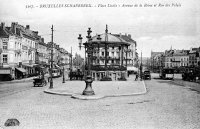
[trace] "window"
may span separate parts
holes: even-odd
[[[104,56],[104,52],[102,52],[102,56]]]
[[[114,57],[114,52],[112,52],[112,57]]]
[[[120,55],[118,51],[117,53],[117,57],[121,56]]]
[[[6,50],[8,49],[8,43],[7,42],[3,42],[3,49]]]
[[[8,63],[8,55],[3,55],[3,63]]]

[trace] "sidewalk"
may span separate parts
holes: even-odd
[[[49,89],[49,85],[48,83],[48,88],[43,92],[51,94],[60,95],[71,96],[72,98],[88,100],[89,99],[99,99],[107,97],[116,97],[123,96],[138,95],[147,93],[146,88],[144,81],[133,81],[129,79],[126,81],[94,81],[92,84],[92,89],[94,90],[95,94],[95,95],[90,96],[82,95],[83,90],[85,89],[85,85],[86,85],[84,81],[67,81],[64,83],[61,82],[63,81],[56,82],[56,85],[54,82],[54,86],[53,89]]]

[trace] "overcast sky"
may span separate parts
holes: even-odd
[[[131,34],[133,40],[137,42],[138,53],[144,52],[142,56],[149,57],[151,51],[163,51],[171,47],[177,49],[190,49],[190,47],[200,47],[200,0],[72,0],[8,0],[0,0],[0,21],[5,23],[8,27],[13,22],[17,22],[22,25],[30,25],[31,30],[39,31],[39,34],[45,38],[45,42],[49,42],[51,39],[50,32],[51,34],[51,25],[53,24],[55,29],[54,36],[54,41],[62,47],[69,51],[72,45],[73,51],[81,54],[85,51],[79,51],[78,46],[78,39],[77,41],[78,34],[82,34],[85,40],[87,28],[91,27],[94,36],[98,33],[104,33],[106,24],[107,24],[109,33],[114,33]],[[42,8],[36,7],[42,4],[72,4],[70,3],[85,4],[91,4],[96,7],[88,8],[78,7],[80,8]],[[134,5],[137,4],[153,4],[169,4],[171,7],[119,7],[119,5],[126,4]],[[98,7],[98,4],[117,4],[118,7]],[[34,5],[35,8],[26,8],[26,5]],[[178,7],[173,7],[172,4],[182,5]]]

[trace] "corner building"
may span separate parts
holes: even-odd
[[[130,34],[129,36],[118,34],[120,35],[115,34],[107,33],[107,29],[106,32],[102,34],[92,37],[89,43],[91,43],[93,47],[92,54],[91,65],[91,74],[93,79],[94,77],[94,80],[99,80],[105,77],[105,76],[109,77],[113,80],[117,80],[122,77],[126,78],[127,74],[127,66],[134,65],[135,63],[135,55],[136,51],[135,46],[136,48],[136,43],[133,39],[129,43],[127,39],[130,39]],[[130,55],[132,55],[131,58],[130,57],[129,59]],[[87,46],[87,42],[85,45]],[[134,44],[134,48],[133,46],[132,44]],[[87,48],[86,46],[86,50],[87,52]],[[87,67],[87,63],[86,61],[86,65]]]

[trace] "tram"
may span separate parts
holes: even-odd
[[[52,77],[56,78],[54,77],[60,77],[61,75],[61,70],[57,68],[56,69],[52,69]]]
[[[174,69],[172,68],[165,68],[161,70],[160,71],[160,75],[159,75],[161,79],[174,79]]]

